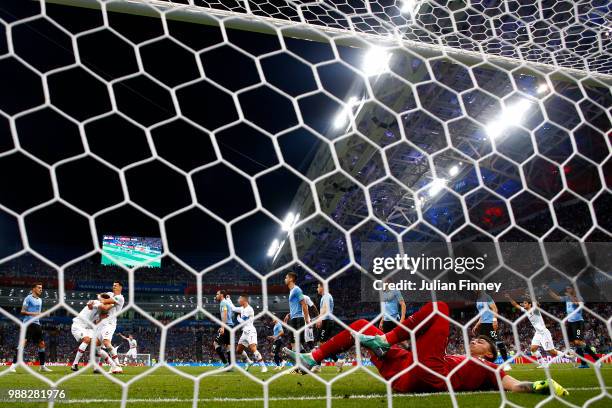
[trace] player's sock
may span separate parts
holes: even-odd
[[[224,365],[227,364],[227,361],[225,353],[223,350],[222,346],[219,346],[215,349],[221,360]]]
[[[231,363],[231,354],[228,350],[226,353],[226,359],[228,363]]]
[[[256,362],[260,363],[263,366],[265,366],[261,353],[258,350],[253,353]]]
[[[78,364],[79,362],[86,350],[88,345],[87,343],[82,342],[79,346],[77,350],[77,352],[75,358],[73,362],[73,366]]]
[[[582,346],[577,346],[576,349],[576,353],[578,356],[577,362],[578,362],[583,366],[587,364],[586,359],[584,359],[584,350]]]
[[[19,348],[17,348],[12,363],[15,364],[17,363],[19,351]]]
[[[115,362],[109,355],[107,351],[103,348],[99,348],[99,353],[102,358],[110,364],[113,369],[117,367],[116,363]]]
[[[588,355],[589,354],[593,359],[593,361],[594,363],[598,361],[598,357],[597,356],[589,344],[585,344],[584,349]]]
[[[45,364],[46,357],[46,353],[44,348],[39,348],[38,350],[38,354],[40,366],[44,366]]]
[[[539,365],[545,365],[545,363],[542,355],[540,351],[538,350],[533,353],[533,356],[536,358]]]
[[[242,354],[241,355],[244,360],[247,364],[252,364],[253,362],[249,357],[246,351],[243,350]]]
[[[507,349],[505,343],[500,341],[501,342],[497,342],[496,345],[500,353],[503,360],[506,361],[508,360],[508,356]]]

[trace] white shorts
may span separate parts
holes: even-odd
[[[127,351],[126,356],[126,357],[135,358],[137,357],[137,349],[135,348],[131,348]]]
[[[101,341],[106,340],[110,340],[112,341],[113,336],[116,329],[116,324],[106,324],[102,323],[97,327],[96,332],[96,337]]]
[[[314,335],[313,328],[311,327],[306,327],[304,334],[305,342],[314,342]]]
[[[94,329],[85,324],[82,324],[74,321],[71,327],[71,332],[76,341],[79,342],[85,337],[89,337],[90,339],[94,338]]]
[[[257,332],[253,330],[249,331],[244,331],[244,329],[239,339],[238,344],[240,344],[246,347],[247,347],[251,344],[257,344]]]
[[[550,331],[548,329],[543,332],[536,332],[532,340],[531,345],[537,346],[541,346],[545,351],[549,351],[554,349],[554,345]]]

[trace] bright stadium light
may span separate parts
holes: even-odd
[[[456,164],[449,169],[449,172],[450,176],[454,176],[458,174],[459,170],[459,168]]]
[[[389,67],[388,65],[391,55],[387,50],[381,47],[374,46],[368,50],[364,57],[362,68],[362,71],[368,76],[379,75],[387,71]]]
[[[283,221],[282,228],[283,231],[289,231],[293,225],[295,217],[295,215],[293,212],[289,212]]]
[[[417,1],[415,0],[402,0],[400,9],[401,13],[406,14],[414,14],[415,8]]]
[[[549,89],[547,84],[545,83],[543,83],[539,85],[537,89],[537,93],[540,94],[546,93],[548,90]]]
[[[333,125],[335,129],[339,129],[344,127],[348,124],[353,107],[359,102],[358,98],[353,96],[354,97],[350,97],[345,106],[343,106],[342,110],[338,113],[334,119]]]
[[[435,196],[441,192],[446,183],[446,180],[442,179],[434,179],[430,185],[429,189],[428,190],[428,194],[431,198]]]
[[[486,131],[489,137],[495,138],[502,134],[504,130],[514,124],[518,124],[522,121],[525,114],[531,105],[528,99],[521,99],[520,101],[508,107],[503,109],[501,115],[495,120],[486,126]]]
[[[276,253],[280,246],[280,243],[278,239],[274,239],[269,248],[267,252],[267,256],[269,257],[273,257]]]

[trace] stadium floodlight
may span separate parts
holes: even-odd
[[[458,174],[459,170],[459,168],[456,164],[449,169],[449,174],[450,176],[454,176]]]
[[[269,257],[273,257],[276,253],[280,246],[280,243],[278,239],[274,239],[269,248],[267,252],[267,256]]]
[[[374,76],[379,75],[387,71],[389,67],[389,62],[391,55],[386,49],[378,46],[374,46],[369,49],[365,54],[362,67],[362,71],[368,76]]]
[[[435,196],[442,191],[443,187],[447,184],[445,179],[441,179],[437,178],[439,179],[435,179],[432,181],[428,190],[428,194],[431,198]]]
[[[543,83],[539,85],[537,89],[537,93],[540,94],[546,93],[548,90],[549,89],[547,84],[545,83]]]
[[[416,9],[418,5],[418,0],[402,0],[401,3],[400,12],[403,14],[408,14],[412,17],[415,13]]]
[[[354,97],[350,97],[346,104],[342,109],[336,116],[334,120],[333,125],[335,129],[339,129],[346,126],[349,122],[350,116],[352,112],[353,107],[359,103],[359,98],[352,96]]]
[[[528,99],[521,99],[521,100],[512,105],[507,108],[503,109],[501,115],[495,120],[490,123],[486,126],[486,131],[489,137],[495,138],[502,134],[504,130],[514,124],[520,123],[531,105]]]
[[[286,216],[283,221],[282,227],[283,231],[289,231],[292,227],[294,222],[295,216],[296,215],[292,212],[289,212]]]

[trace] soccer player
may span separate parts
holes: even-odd
[[[93,324],[100,316],[105,317],[107,312],[113,305],[103,305],[99,300],[91,300],[86,305],[73,320],[71,327],[71,333],[75,339],[79,344],[71,369],[73,371],[78,371],[78,364],[90,343],[92,338],[95,338],[94,334],[95,330]],[[104,294],[103,297],[108,298],[108,294]]]
[[[331,338],[335,329],[335,323],[331,316],[333,314],[334,306],[334,301],[333,297],[330,293],[326,292],[323,283],[319,282],[317,287],[317,291],[320,296],[320,313],[315,324],[318,330],[318,340],[319,346]],[[329,358],[336,363],[337,371],[341,372],[343,368],[343,362],[337,355],[333,355]]]
[[[280,320],[275,316],[273,320],[274,324],[273,329],[273,335],[268,337],[269,340],[273,342],[272,349],[274,356],[274,362],[277,366],[273,370],[282,370],[285,363],[281,356],[283,345],[283,340],[284,332],[282,324]]]
[[[244,359],[246,363],[246,370],[247,372],[253,363],[246,352],[245,348],[249,349],[255,358],[255,362],[260,363],[262,373],[267,372],[268,370],[261,354],[257,349],[257,332],[254,323],[254,310],[249,304],[249,296],[244,294],[239,297],[239,307],[237,307],[232,304],[231,310],[239,314],[236,318],[240,324],[244,324],[241,336],[239,339],[236,351],[237,355],[241,355]]]
[[[549,293],[552,298],[566,303],[566,311],[568,316],[567,321],[567,330],[570,343],[574,345],[580,360],[580,364],[579,368],[588,368],[587,360],[584,357],[585,352],[591,356],[596,364],[598,364],[598,358],[589,345],[587,345],[584,339],[584,321],[582,313],[582,300],[577,295],[573,286],[569,285],[565,289],[565,296],[560,296],[547,286],[543,286]]]
[[[213,343],[215,349],[225,367],[229,367],[231,358],[229,351],[230,341],[230,330],[228,330],[222,325],[219,329],[216,337]],[[216,292],[215,300],[219,303],[220,318],[223,323],[231,328],[234,326],[234,321],[232,315],[232,303],[227,298],[228,293],[224,290],[220,290]]]
[[[288,300],[289,304],[290,317],[288,322],[289,326],[297,331],[306,324],[306,325],[310,324],[310,317],[308,307],[302,291],[296,283],[297,281],[297,274],[293,272],[289,272],[285,278],[285,283],[290,291]],[[293,330],[289,336],[291,347],[292,349],[296,350],[296,339],[295,334]]]
[[[555,357],[551,363],[560,362],[562,357],[566,357],[564,353],[555,349],[551,333],[546,327],[542,316],[539,310],[535,308],[527,296],[523,301],[521,306],[507,293],[506,297],[515,308],[519,309],[526,314],[535,331],[534,337],[532,339],[530,348],[531,350],[531,354],[536,357],[539,364],[538,368],[544,368],[548,365],[539,350],[541,346],[546,352]]]
[[[406,310],[406,304],[401,293],[397,290],[390,291],[385,288],[382,293],[383,301],[383,310],[384,308],[383,318],[379,324],[379,329],[386,333],[394,329],[397,325],[395,321],[401,321],[405,318]]]
[[[108,312],[108,317],[101,320],[96,330],[97,337],[102,346],[102,351],[106,351],[110,357],[109,361],[111,365],[110,373],[115,374],[122,373],[123,371],[119,364],[116,350],[111,343],[117,324],[117,317],[121,312],[125,304],[125,300],[122,294],[122,290],[123,284],[119,281],[113,281],[112,292],[107,292],[110,298],[106,299],[99,296],[99,299],[102,304],[108,305],[112,305]]]
[[[130,334],[126,337],[121,333],[117,334],[122,338],[128,342],[129,347],[128,351],[124,360],[124,365],[127,365],[128,359],[128,358],[132,359],[133,362],[136,362],[137,358],[137,342],[133,336],[134,335]]]
[[[417,355],[396,345],[401,342],[410,339],[410,333],[400,326],[385,334],[366,320],[358,320],[350,325],[351,329],[342,331],[311,353],[297,353],[285,347],[284,351],[301,365],[309,369],[327,357],[348,350],[354,345],[356,337],[363,348],[368,349],[372,361],[383,378],[389,380],[412,365],[418,356],[418,361],[428,369],[416,365],[393,380],[391,385],[394,390],[400,392],[447,392],[447,384],[441,376],[446,376],[461,365],[449,378],[453,391],[479,391],[499,389],[496,373],[497,366],[493,362],[497,355],[496,345],[488,336],[480,335],[470,341],[469,348],[472,359],[466,362],[467,356],[459,355],[449,355],[445,353],[450,330],[450,322],[444,317],[449,315],[448,305],[443,302],[430,302],[401,322],[407,329],[413,329],[423,322],[415,334]],[[502,371],[498,372],[501,379],[501,386],[507,391],[531,393],[548,393],[551,389],[558,396],[569,395],[568,391],[553,380],[545,380],[533,382],[519,381]],[[433,314],[435,305],[439,314]]]
[[[503,368],[505,371],[509,371],[513,368],[507,363],[508,357],[507,349],[502,339],[498,337],[498,309],[492,297],[483,291],[479,291],[476,303],[477,310],[480,316],[478,321],[471,331],[473,335],[479,334],[489,336],[495,343],[500,352],[505,364]]]
[[[315,345],[315,340],[314,331],[312,326],[309,326],[304,329],[304,338],[306,349],[309,351],[313,349]],[[320,314],[317,308],[312,300],[308,295],[304,295],[304,299],[309,309],[308,310],[309,316],[313,316]],[[313,309],[313,313],[311,313],[311,308]]]
[[[22,345],[24,350],[28,342],[37,343],[40,368],[40,372],[51,372],[52,370],[45,366],[45,362],[46,354],[45,349],[46,345],[43,336],[42,326],[38,317],[42,311],[42,301],[41,297],[43,290],[43,286],[41,282],[34,282],[31,287],[31,293],[24,298],[21,310],[22,319],[23,323],[30,322],[26,330],[25,340]],[[14,373],[16,372],[16,367],[19,351],[19,345],[18,347],[13,362],[8,371]]]

